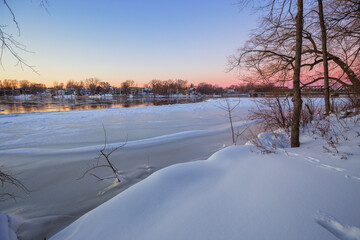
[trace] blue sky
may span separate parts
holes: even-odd
[[[0,7],[0,23],[8,24],[7,31],[13,33],[21,43],[25,44],[29,50],[35,52],[22,54],[28,63],[35,66],[41,75],[37,75],[28,70],[13,66],[16,62],[7,55],[4,56],[3,63],[5,70],[0,70],[0,79],[25,79],[50,85],[55,81],[64,82],[71,79],[76,81],[91,77],[97,77],[104,81],[117,85],[126,80],[130,79],[141,84],[148,82],[153,79],[174,79],[181,78],[193,83],[205,82],[216,83],[223,86],[238,83],[235,73],[225,73],[226,63],[226,57],[234,53],[247,39],[251,29],[256,28],[256,16],[250,13],[249,9],[240,9],[235,0],[132,0],[104,1],[92,0],[65,0],[59,1],[49,0],[49,14],[38,5],[38,1],[21,1],[9,0],[21,28],[21,34],[19,38],[11,19],[4,6]]]

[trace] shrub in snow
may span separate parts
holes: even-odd
[[[269,97],[258,100],[255,101],[256,105],[256,109],[251,109],[249,118],[252,120],[261,120],[263,124],[265,131],[273,131],[277,129],[283,129],[287,132],[290,132],[291,123],[292,103],[288,97],[273,96],[275,97]],[[311,97],[302,99],[304,100],[303,107],[301,112],[300,121],[301,127],[304,127],[312,122],[315,116],[321,114],[322,110],[322,107],[318,99],[310,98]]]
[[[237,132],[235,132],[233,124],[233,111],[238,107],[240,103],[240,99],[236,99],[238,100],[234,103],[231,103],[229,99],[227,98],[222,101],[219,101],[218,107],[226,112],[227,116],[227,117],[229,120],[232,137],[232,141],[233,145],[236,145],[238,138],[241,134],[238,129]]]
[[[265,132],[261,133],[254,137],[245,144],[246,145],[253,145],[263,153],[274,153],[280,148],[286,148],[290,147],[289,136],[287,133],[281,132],[280,130],[276,132]]]
[[[351,114],[347,114],[347,112],[339,112],[331,115],[327,117],[319,117],[314,120],[304,131],[309,132],[315,138],[321,138],[325,140],[326,144],[321,147],[328,153],[334,156],[339,156],[341,159],[346,160],[350,153],[338,150],[342,143],[349,141],[353,138],[360,136],[360,132],[358,132],[356,127],[359,123],[360,115],[352,111]]]
[[[255,101],[256,105],[255,109],[250,110],[249,118],[252,120],[263,120],[264,131],[272,131],[279,128],[286,129],[288,132],[291,125],[291,115],[292,107],[288,97],[282,97],[276,96],[274,97],[270,97],[258,100]]]

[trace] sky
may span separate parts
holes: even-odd
[[[21,32],[19,36],[11,16],[3,4],[0,8],[0,24],[8,26],[3,30],[12,34],[17,40],[25,45],[30,52],[19,52],[28,64],[35,66],[39,74],[34,73],[29,69],[16,66],[16,60],[6,53],[3,57],[3,69],[0,69],[0,79],[15,79],[43,83],[52,86],[53,82],[79,81],[87,78],[96,77],[117,86],[123,81],[132,80],[141,85],[155,79],[183,79],[195,84],[206,82],[226,86],[240,82],[235,72],[226,73],[227,57],[235,53],[237,48],[241,47],[248,38],[250,31],[256,27],[257,19],[250,9],[241,9],[235,0],[87,0],[50,0],[47,11],[39,6],[39,0],[25,1],[7,0],[18,20]]]

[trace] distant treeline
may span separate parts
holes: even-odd
[[[249,91],[262,92],[272,92],[285,89],[271,84],[261,85],[251,83],[234,85],[224,88],[220,86],[204,82],[195,85],[191,83],[188,84],[187,80],[178,79],[174,80],[159,80],[155,79],[146,84],[142,87],[138,87],[139,85],[132,80],[123,81],[119,86],[113,86],[108,82],[104,82],[97,78],[89,78],[81,81],[70,80],[65,83],[61,82],[54,82],[52,87],[48,87],[44,84],[40,83],[34,83],[27,80],[18,80],[8,79],[0,80],[0,95],[39,94],[47,92],[53,92],[51,93],[62,91],[66,94],[75,94],[79,96],[87,95],[106,94],[120,94],[124,95],[144,93],[147,94],[161,95],[184,94],[218,95],[229,94],[243,94],[251,92]]]

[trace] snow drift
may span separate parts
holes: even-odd
[[[338,239],[359,239],[356,234],[360,220],[360,181],[356,177],[359,172],[345,168],[351,163],[359,164],[358,159],[359,147],[354,144],[354,158],[340,162],[343,166],[342,171],[324,167],[328,163],[340,160],[325,155],[319,147],[322,143],[318,140],[303,137],[303,148],[282,150],[275,154],[264,155],[254,151],[253,146],[239,146],[229,147],[216,153],[206,161],[178,164],[159,171],[88,213],[52,238],[52,240],[85,239],[150,239],[202,239],[206,240],[217,239],[300,239]],[[336,234],[331,226],[324,228],[325,223],[332,223],[322,216],[332,216],[338,219],[348,227],[336,228]],[[320,223],[318,219],[326,219]]]

